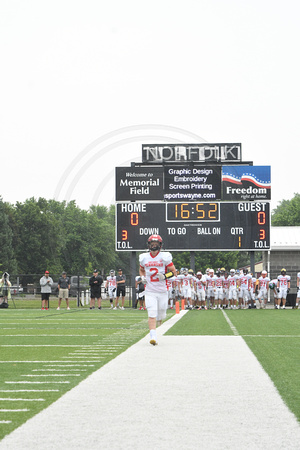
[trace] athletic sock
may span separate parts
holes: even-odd
[[[157,340],[156,334],[156,330],[154,329],[152,330],[150,330],[150,340]]]

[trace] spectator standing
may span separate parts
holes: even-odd
[[[145,286],[140,276],[137,276],[135,279],[136,297],[136,303],[135,308],[137,308],[138,302],[140,303],[140,307],[139,310],[144,310],[146,309],[144,303],[145,290]]]
[[[99,273],[98,269],[93,270],[93,275],[89,280],[90,290],[91,292],[90,309],[94,309],[95,307],[95,299],[97,299],[98,303],[98,309],[100,310],[102,309],[101,304],[101,299],[102,301],[101,294],[101,286],[103,282],[103,278],[102,277]]]
[[[298,272],[297,275],[297,293],[296,302],[295,306],[297,310],[298,308],[300,296],[300,272]]]
[[[58,301],[58,305],[57,310],[60,310],[60,307],[62,299],[65,299],[66,301],[67,310],[70,310],[69,303],[70,280],[67,276],[66,272],[62,272],[62,276],[59,278],[58,283],[59,296]]]
[[[10,291],[11,283],[9,280],[9,274],[6,272],[4,272],[0,281],[0,297],[1,301],[0,303],[2,308],[7,308],[8,306],[8,300],[11,299],[11,293]]]
[[[43,277],[41,277],[40,282],[41,290],[42,308],[40,309],[44,310],[48,310],[49,306],[49,300],[51,292],[51,287],[53,283],[53,279],[49,276],[49,271],[45,271],[45,273]]]
[[[116,277],[117,289],[115,305],[114,309],[117,309],[117,305],[119,304],[119,299],[121,295],[122,298],[122,307],[121,305],[120,309],[124,310],[125,295],[125,291],[126,277],[122,272],[122,269],[118,269],[118,274]]]

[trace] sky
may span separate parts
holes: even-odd
[[[92,204],[109,205],[114,202],[115,182],[115,168],[142,161],[142,143],[242,143],[242,159],[258,165],[271,165],[272,189],[272,210],[284,199],[289,200],[298,192],[300,125],[299,53],[300,31],[299,22],[300,4],[298,0],[151,0],[106,0],[0,0],[0,47],[1,51],[0,98],[1,198],[13,205],[30,197],[74,201],[83,209],[88,209]]]

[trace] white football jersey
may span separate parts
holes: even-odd
[[[268,277],[264,277],[260,276],[258,280],[259,280],[259,283],[260,289],[266,289],[268,285],[268,282],[270,282],[270,279]]]
[[[288,282],[289,282],[291,277],[288,275],[279,275],[278,278],[279,283],[279,287],[283,289],[287,289],[288,287]]]
[[[107,284],[108,288],[115,288],[117,284],[116,283],[116,276],[107,276]]]
[[[149,251],[149,253],[144,253],[139,256],[139,262],[141,267],[145,270],[146,274],[146,284],[145,289],[146,293],[149,292],[167,292],[166,280],[160,281],[157,275],[159,273],[165,274],[168,270],[167,268],[173,264],[172,259],[171,253],[167,252],[159,252],[154,258]]]

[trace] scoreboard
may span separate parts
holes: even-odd
[[[270,215],[271,179],[270,166],[253,166],[252,162],[242,163],[239,155],[238,161],[229,165],[222,163],[209,164],[186,160],[176,161],[179,157],[188,156],[179,145],[176,155],[179,156],[173,164],[169,157],[165,163],[151,164],[151,157],[148,162],[133,164],[129,167],[116,167],[116,251],[144,251],[147,247],[147,240],[150,235],[158,234],[163,237],[164,249],[172,251],[256,251],[270,250]],[[159,147],[157,152],[167,158],[168,154],[159,153]],[[168,152],[172,150],[169,145]]]
[[[164,242],[164,249],[177,251],[193,250],[197,251],[238,250],[250,251],[255,250],[268,250],[270,246],[270,210],[268,202],[205,202],[200,203],[194,202],[171,202],[159,203],[135,202],[127,203],[123,202],[116,205],[116,251],[142,251],[146,249],[147,238],[152,234],[160,234]]]

